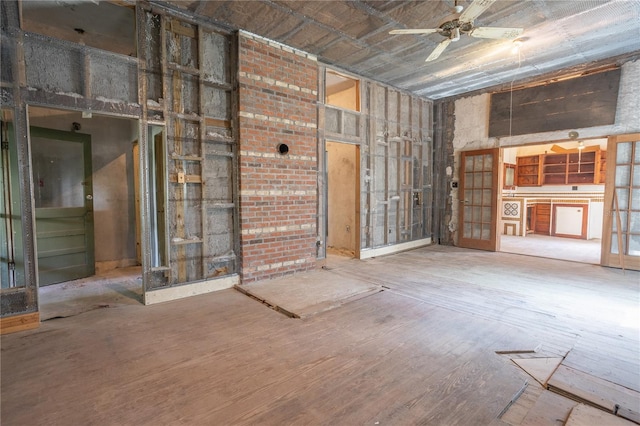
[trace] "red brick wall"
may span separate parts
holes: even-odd
[[[239,138],[241,255],[242,259],[241,280],[245,283],[315,268],[316,252],[317,184],[317,97],[318,67],[315,58],[257,37],[241,34],[239,39]],[[282,143],[289,145],[289,153],[283,156],[278,153],[277,146]]]

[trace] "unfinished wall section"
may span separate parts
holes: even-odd
[[[430,244],[432,232],[433,126],[433,106],[432,102],[391,87],[351,76],[360,81],[360,110],[330,105],[328,96],[320,110],[320,150],[325,151],[326,140],[358,145],[360,149],[360,175],[358,181],[360,195],[357,207],[360,230],[356,252],[358,257],[365,258],[386,254]],[[323,205],[320,212],[320,225],[327,221]],[[325,78],[320,80],[328,87],[326,74],[338,72],[323,70]],[[326,231],[321,228],[319,234],[321,242],[325,237]],[[321,249],[319,257],[325,257]],[[334,97],[337,91],[333,88]]]
[[[241,278],[243,283],[316,268],[316,252],[317,190],[317,79],[318,67],[315,57],[246,33],[239,33],[239,99],[240,154],[239,158],[240,178],[240,215],[242,258]]]
[[[367,173],[364,180],[365,189],[369,196],[365,205],[366,222],[365,237],[362,242],[364,247],[373,248],[419,241],[428,243],[431,235],[432,177],[432,102],[372,82],[368,86],[369,125]]]
[[[439,244],[448,245],[452,244],[452,230],[448,228],[452,217],[452,202],[451,193],[458,190],[452,188],[451,184],[454,179],[453,171],[455,159],[453,145],[454,132],[456,119],[455,110],[455,101],[446,101],[435,102],[434,110],[434,203],[435,210],[433,217],[434,241]]]
[[[236,282],[238,265],[236,162],[237,132],[233,124],[236,106],[234,42],[232,36],[196,22],[175,17],[160,10],[138,8],[138,22],[145,23],[139,34],[140,55],[142,66],[140,81],[144,122],[155,126],[162,131],[145,140],[141,150],[147,154],[147,162],[143,166],[143,180],[154,196],[143,202],[144,255],[147,259],[145,271],[145,303],[153,303],[180,295],[190,295],[221,288]],[[179,288],[186,283],[199,283],[200,287]],[[161,256],[152,257],[156,250]]]

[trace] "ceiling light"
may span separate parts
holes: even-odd
[[[514,54],[519,52],[520,49],[523,43],[523,40],[521,39],[516,39],[512,41],[513,45],[512,51]]]

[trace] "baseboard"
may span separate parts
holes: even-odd
[[[359,259],[367,259],[379,256],[387,255],[409,250],[429,245],[433,242],[430,238],[423,239],[409,242],[386,246],[377,248],[369,249],[364,249],[360,251]]]
[[[7,334],[22,331],[38,328],[40,324],[40,319],[39,312],[33,312],[35,313],[22,314],[0,318],[0,334]]]
[[[215,279],[187,284],[177,286],[146,291],[144,295],[144,301],[145,305],[149,305],[194,296],[231,288],[240,282],[239,275],[235,274],[227,277],[223,277]]]
[[[95,262],[95,274],[101,274],[119,268],[124,268],[138,265],[137,259],[131,258],[133,259],[123,259],[111,261],[105,261]]]

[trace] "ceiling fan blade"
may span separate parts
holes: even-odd
[[[459,18],[459,22],[472,22],[481,14],[493,4],[497,0],[474,0],[472,4],[465,9],[463,11]]]
[[[427,62],[430,61],[437,59],[440,55],[452,41],[451,39],[445,39],[445,40],[438,44],[438,45],[427,58],[425,61]]]
[[[523,33],[524,29],[522,28],[515,28],[493,27],[475,27],[469,34],[470,36],[478,38],[499,39],[515,39]]]
[[[393,30],[389,31],[389,34],[430,34],[434,33],[439,32],[442,30],[438,28],[439,29],[403,29]]]

